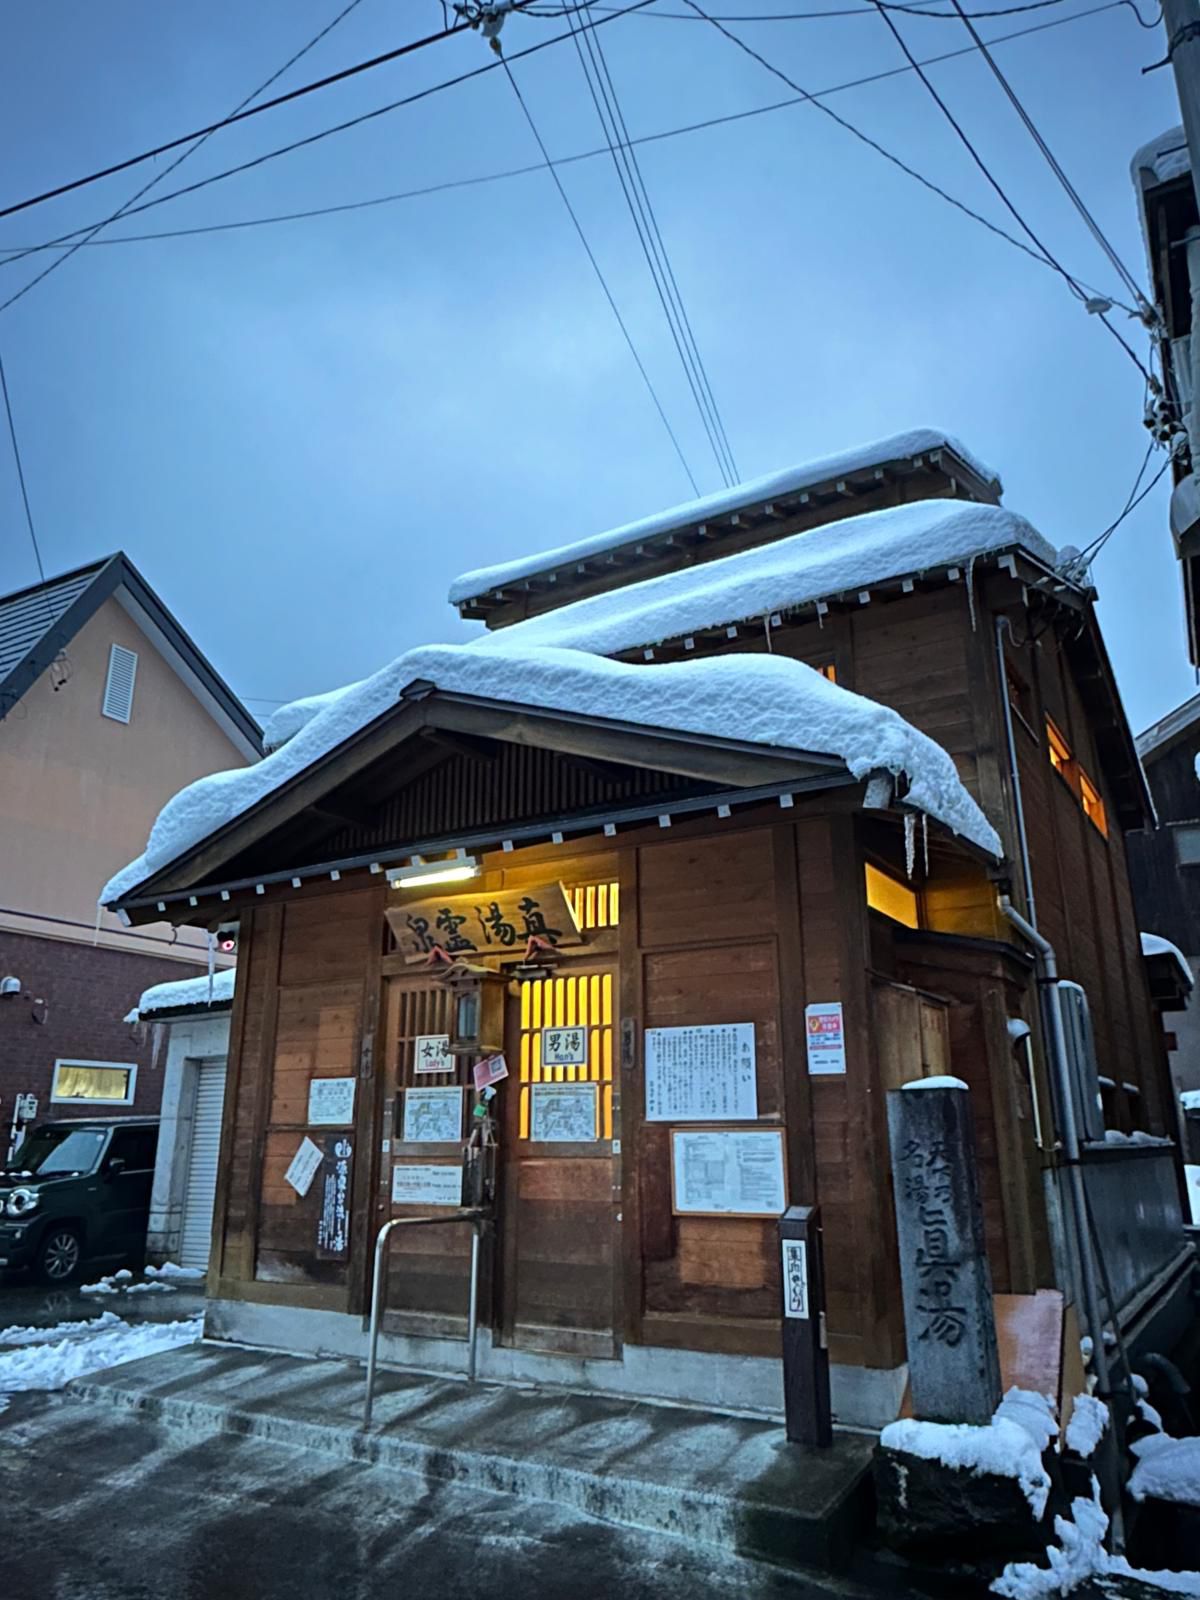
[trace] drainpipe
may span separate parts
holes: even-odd
[[[1117,1412],[1112,1403],[1111,1374],[1106,1348],[1088,1214],[1070,1063],[1067,1048],[1054,946],[1012,904],[1007,896],[1000,896],[1000,910],[1035,949],[1039,983],[1045,1000],[1043,1012],[1048,1024],[1048,1055],[1056,1087],[1063,1155],[1069,1187],[1084,1314],[1092,1341],[1092,1356],[1099,1395],[1110,1411],[1112,1425],[1106,1432],[1106,1453],[1110,1474],[1113,1538],[1118,1551],[1123,1543],[1117,1455]]]
[[[1029,921],[1033,928],[1037,928],[1036,907],[1027,836],[1022,793],[1015,744],[1011,705],[1007,688],[1006,665],[1003,646],[1003,629],[1009,625],[1008,618],[998,614],[995,618],[995,641],[1001,702],[1003,707],[1009,775],[1013,796],[1023,883]]]

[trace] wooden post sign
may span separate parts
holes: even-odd
[[[809,1447],[827,1447],[833,1442],[828,1350],[825,1332],[823,1265],[818,1207],[790,1206],[780,1219],[778,1226],[781,1257],[783,1372],[787,1440]]]
[[[412,964],[425,961],[436,947],[455,957],[524,952],[531,937],[553,946],[582,944],[583,940],[570,903],[560,883],[545,886],[500,890],[490,893],[460,894],[419,900],[387,908],[386,916],[405,960]]]

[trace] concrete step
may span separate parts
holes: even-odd
[[[66,1391],[81,1401],[150,1415],[168,1428],[199,1439],[226,1431],[341,1458],[372,1462],[429,1482],[447,1482],[565,1505],[602,1520],[679,1536],[693,1543],[823,1570],[844,1570],[851,1559],[868,1496],[872,1439],[839,1432],[829,1450],[807,1452],[789,1444],[774,1423],[588,1394],[476,1384],[404,1369],[379,1373],[372,1432],[362,1433],[363,1368],[343,1360],[313,1360],[216,1344],[200,1344],[129,1363],[73,1382]]]

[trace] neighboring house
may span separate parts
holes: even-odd
[[[0,600],[0,1157],[8,1144],[18,1106],[45,1115],[157,1112],[163,1079],[148,1040],[135,1041],[120,1019],[150,985],[208,965],[208,931],[174,928],[165,920],[134,930],[97,906],[97,894],[115,866],[140,846],[157,812],[172,793],[198,777],[257,759],[261,736],[255,721],[126,557],[120,553]]]
[[[1055,548],[1000,502],[999,480],[956,441],[925,429],[737,487],[604,535],[457,579],[450,599],[493,631],[466,645],[417,648],[348,691],[285,708],[265,762],[164,810],[151,848],[108,884],[104,899],[139,925],[167,916],[182,928],[237,915],[241,929],[206,1334],[257,1345],[362,1355],[375,1235],[390,1217],[454,1214],[486,1130],[497,1136],[497,1219],[480,1294],[481,1374],[772,1412],[780,1407],[780,1281],[776,1218],[785,1203],[821,1204],[834,1410],[843,1421],[877,1425],[896,1415],[905,1386],[905,1336],[885,1112],[886,1092],[915,1077],[955,1073],[970,1086],[991,1278],[999,1296],[1075,1291],[1053,1066],[1069,1073],[1114,1311],[1132,1345],[1188,1314],[1193,1255],[1183,1236],[1172,1094],[1133,908],[1123,836],[1151,821],[1150,800],[1086,587],[1059,571]],[[461,1371],[468,1320],[469,1229],[398,1230],[385,1295],[386,1356]],[[1048,940],[1057,953],[1068,1038],[1042,1026]],[[476,1097],[474,1067],[502,1052],[506,1071],[490,1104]],[[932,1313],[920,1335],[953,1342],[954,1319]]]
[[[230,1023],[236,972],[229,967],[212,975],[161,983],[146,991],[126,1019],[140,1033],[162,1029],[168,1039],[162,1085],[161,1118],[147,1238],[147,1255],[155,1263],[172,1261],[191,1269],[208,1269],[213,1210],[217,1179]]]
[[[1136,742],[1157,812],[1158,827],[1129,834],[1127,845],[1139,921],[1143,930],[1173,948],[1157,949],[1159,976],[1155,983],[1169,1036],[1171,1071],[1176,1093],[1200,1089],[1200,959],[1200,698],[1197,694],[1146,730]],[[1181,963],[1194,980],[1190,987],[1180,969]]]
[[[1200,667],[1200,486],[1194,472],[1200,465],[1200,406],[1196,405],[1195,383],[1200,377],[1200,327],[1193,328],[1193,305],[1200,291],[1200,217],[1184,128],[1175,126],[1137,151],[1131,165],[1146,249],[1151,295],[1163,335],[1159,345],[1165,391],[1149,416],[1156,437],[1173,451],[1170,525],[1182,578],[1185,622],[1190,660]]]

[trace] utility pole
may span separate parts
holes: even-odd
[[[1190,161],[1194,192],[1200,209],[1200,0],[1163,0],[1163,21],[1167,39],[1168,55],[1174,73]]]

